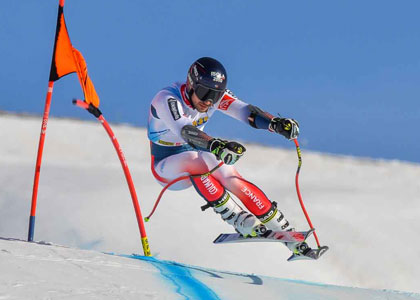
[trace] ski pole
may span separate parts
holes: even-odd
[[[299,201],[302,209],[309,225],[311,229],[315,229],[314,228],[308,214],[304,205],[300,191],[299,184],[299,175],[302,164],[302,159],[300,147],[297,139],[292,140],[294,141],[296,148],[298,159],[298,167],[296,173],[295,181],[296,189]],[[321,247],[316,233],[314,230],[313,234],[316,240],[319,249]]]
[[[218,165],[206,173],[202,174],[194,175],[186,175],[176,178],[168,183],[161,191],[158,197],[150,214],[146,217],[143,219],[147,222],[149,221],[151,217],[154,213],[164,193],[169,187],[178,182],[183,180],[188,179],[191,177],[195,177],[208,176],[218,169],[220,167],[224,164],[221,161]]]

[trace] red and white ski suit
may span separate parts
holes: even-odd
[[[209,108],[207,112],[201,113],[194,109],[185,95],[185,84],[176,83],[162,90],[153,98],[150,109],[148,124],[148,137],[151,142],[152,170],[154,176],[160,184],[165,185],[172,180],[185,175],[194,175],[203,174],[212,169],[220,163],[212,153],[198,150],[187,144],[181,135],[181,129],[187,125],[192,125],[202,131],[215,111],[219,111],[242,122],[248,123],[249,112],[248,104],[234,96],[230,91],[226,91],[221,100],[214,106]],[[209,176],[203,177],[198,177],[181,181],[171,186],[170,189],[177,190],[185,189],[191,186],[193,180],[194,188],[209,202],[219,200],[226,189],[238,197],[248,210],[258,217],[265,216],[272,208],[272,203],[258,187],[243,178],[233,165],[223,165]]]

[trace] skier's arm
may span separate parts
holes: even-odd
[[[267,112],[262,111],[261,109],[257,107],[252,105],[248,105],[247,107],[249,111],[248,119],[249,125],[250,125],[255,128],[260,129],[266,129],[272,131],[270,127],[271,122],[274,118],[274,116],[273,116]]]
[[[205,151],[210,152],[210,146],[211,142],[210,142],[213,138],[202,131],[198,129],[192,125],[186,125],[182,128],[181,133],[182,137],[188,144],[197,149]]]
[[[217,109],[223,113],[231,117],[250,125],[251,126],[258,129],[264,129],[272,131],[270,127],[271,120],[275,117],[270,114],[253,105],[247,103],[235,96],[231,91],[227,90],[221,100],[219,101]]]
[[[249,124],[253,127],[259,129],[266,129],[272,132],[278,133],[290,140],[296,138],[299,134],[299,125],[297,121],[293,119],[274,117],[270,114],[261,110],[261,109],[257,107],[252,105],[248,105],[249,110],[250,114],[248,118]]]
[[[218,160],[222,160],[226,164],[230,165],[235,163],[243,155],[246,150],[244,146],[236,142],[232,141],[227,141],[212,137],[208,135],[204,132],[191,125],[187,125],[182,128],[181,133],[184,140],[189,144],[195,148],[203,151],[210,152],[214,154]]]
[[[227,91],[222,99],[219,103],[217,108],[224,113],[240,121],[247,123],[254,128],[259,129],[263,129],[278,133],[284,136],[288,139],[295,139],[299,134],[299,125],[296,120],[283,118],[275,117],[269,113],[262,110],[256,106],[246,103],[235,96],[229,91]]]
[[[163,94],[158,100],[155,105],[155,113],[157,118],[164,122],[166,129],[176,135],[182,140],[182,136],[181,134],[182,128],[186,125],[191,125],[192,123],[191,119],[185,117],[183,108],[181,104],[178,100],[173,97]]]

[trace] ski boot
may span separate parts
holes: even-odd
[[[305,256],[308,252],[312,250],[308,245],[306,242],[297,243],[293,243],[287,242],[285,244],[288,249],[292,251],[293,255],[298,256]]]
[[[272,201],[272,206],[268,212],[263,215],[258,217],[259,219],[265,226],[268,230],[279,231],[295,231],[295,229],[291,227],[289,222],[285,218],[282,212],[277,209],[277,203]],[[306,242],[296,243],[285,242],[286,247],[293,252],[293,255],[298,256],[304,256],[312,250]]]
[[[225,195],[217,202],[213,208],[216,213],[220,214],[223,220],[234,227],[236,231],[245,237],[249,236],[253,237],[264,234],[267,230],[266,226],[261,223],[259,219],[252,214],[242,209],[231,197],[229,193],[225,190]]]

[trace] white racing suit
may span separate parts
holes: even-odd
[[[249,124],[250,109],[248,104],[240,100],[229,91],[226,91],[220,101],[203,113],[199,112],[193,108],[185,92],[186,86],[181,83],[176,83],[171,86],[163,89],[154,97],[151,104],[148,122],[148,137],[151,143],[152,169],[153,174],[159,183],[165,185],[172,180],[184,175],[194,175],[203,174],[217,166],[219,162],[212,153],[195,149],[186,142],[181,135],[182,128],[187,125],[194,125],[198,130],[203,130],[208,121],[217,110],[244,123]],[[238,172],[233,165],[223,165],[209,176],[204,177],[192,177],[174,184],[170,189],[177,190],[185,189],[193,184],[198,193],[209,203],[219,201],[225,194],[225,189],[234,194],[254,216],[264,223],[276,218],[276,223],[281,223],[281,229],[287,228],[289,224],[275,206],[258,187],[243,178]],[[253,127],[268,129],[268,124]]]

